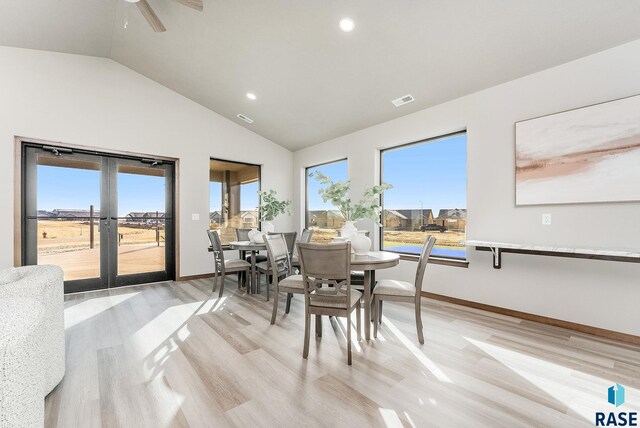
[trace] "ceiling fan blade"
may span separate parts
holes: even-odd
[[[151,27],[155,32],[162,32],[166,31],[166,29],[147,1],[148,0],[139,0],[136,4],[138,8]]]
[[[180,3],[198,11],[203,11],[203,1],[201,0],[175,0]]]

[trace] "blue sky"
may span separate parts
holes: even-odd
[[[419,209],[422,203],[424,209],[433,209],[436,216],[442,208],[466,208],[466,134],[387,151],[383,155],[384,174],[383,181],[395,187],[385,192],[384,201],[386,209]],[[322,186],[311,176],[308,180],[308,198],[309,210],[334,209],[330,203],[323,203],[318,191]],[[311,168],[310,171],[318,170],[336,181],[347,180],[348,169],[346,160],[315,168]]]
[[[258,205],[258,196],[259,184],[257,181],[252,183],[242,184],[240,189],[241,195],[241,210],[255,210]],[[221,198],[222,184],[218,182],[210,182],[210,212],[216,211],[220,211],[221,207]]]
[[[71,209],[87,209],[93,204],[95,209],[99,211],[100,203],[100,171],[39,165],[37,170],[38,180],[38,210]],[[123,216],[133,211],[156,211],[165,212],[165,190],[163,177],[119,173],[118,216]]]
[[[433,209],[436,216],[440,209],[466,208],[466,135],[453,136],[455,137],[405,147],[401,149],[385,151],[383,155],[383,181],[391,184],[395,187],[387,191],[384,196],[384,204],[386,209],[399,209],[420,208],[421,200],[425,209]]]

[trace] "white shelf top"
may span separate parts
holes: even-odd
[[[569,253],[589,255],[596,255],[618,257],[640,258],[640,252],[635,251],[621,250],[596,249],[547,246],[527,244],[504,243],[492,241],[476,240],[468,240],[464,242],[466,246],[473,246],[512,249],[535,251],[557,252],[564,253]]]

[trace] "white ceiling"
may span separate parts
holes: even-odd
[[[204,0],[204,12],[197,12],[171,0],[148,0],[167,28],[167,33],[153,33],[135,6],[120,0],[0,0],[0,45],[4,45],[110,57],[293,151],[431,106],[479,90],[636,39],[640,38],[640,2],[636,0],[335,0]],[[338,29],[338,20],[346,15],[356,20],[356,30],[345,34]],[[396,109],[389,101],[410,92],[417,101]],[[255,120],[248,125],[235,117],[240,112]],[[244,95],[250,91],[258,96],[257,102],[248,100]]]

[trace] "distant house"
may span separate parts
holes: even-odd
[[[215,223],[219,225],[220,224],[222,219],[221,214],[219,211],[214,211],[209,213],[209,219],[210,223]]]
[[[151,224],[162,223],[165,217],[165,212],[131,212],[126,215],[125,223],[134,224]]]
[[[383,225],[385,228],[402,229],[410,226],[410,219],[401,213],[396,210],[384,210],[383,217]]]
[[[459,209],[441,209],[439,212],[438,217],[435,218],[435,223],[439,225],[447,227],[447,229],[452,230],[465,230],[466,226],[467,218],[467,209]]]
[[[337,210],[319,210],[315,211],[309,211],[309,227],[328,228],[339,228],[343,226],[345,220],[341,212]]]
[[[54,214],[51,212],[44,210],[38,210],[37,213],[37,217],[42,218],[49,218],[54,217]]]
[[[78,221],[87,220],[90,216],[90,210],[76,209],[55,209],[50,213],[50,217],[52,218],[69,221],[75,220]],[[93,215],[95,219],[95,217],[99,217],[100,211],[95,209]]]
[[[259,218],[257,210],[245,210],[240,212],[241,224],[241,228],[252,228],[257,227]]]
[[[395,210],[385,210],[384,214],[384,227],[393,228],[399,230],[419,230],[421,226],[433,223],[434,219],[433,213],[431,209],[399,209]]]

